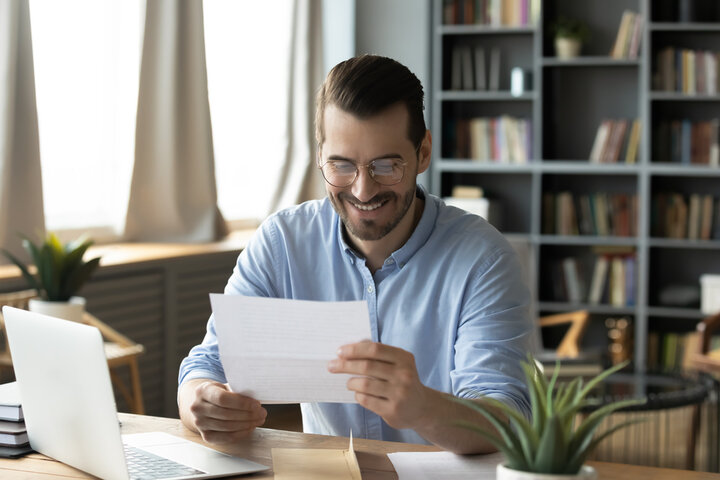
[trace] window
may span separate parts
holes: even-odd
[[[233,0],[205,0],[204,5],[205,41],[209,96],[213,133],[217,189],[219,206],[227,220],[262,219],[266,215],[286,154],[287,106],[289,89],[287,80],[292,30],[292,2],[287,0],[270,2],[240,2]]]
[[[98,241],[118,239],[124,227],[134,158],[135,130],[144,20],[144,0],[94,0],[30,0],[36,87],[46,224],[47,230],[72,232],[87,231]],[[206,52],[219,205],[227,220],[262,219],[265,215],[286,154],[287,78],[291,37],[292,2],[240,2],[225,0],[206,0],[204,4]]]
[[[30,9],[43,183],[46,226],[48,230],[89,229],[97,240],[121,233],[124,226],[134,154],[134,140],[144,4],[138,0],[68,0],[61,2],[54,0],[30,0]]]

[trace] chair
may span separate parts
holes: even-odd
[[[115,387],[126,401],[133,414],[145,414],[137,357],[144,352],[144,346],[136,343],[89,313],[85,312],[83,318],[83,323],[96,327],[102,334],[104,341],[105,352],[112,382]],[[27,310],[30,299],[37,296],[36,290],[25,290],[20,292],[0,293],[0,306],[7,305]],[[4,347],[0,354],[0,371],[7,369],[12,369],[12,360],[5,332],[3,319],[0,313],[0,330],[4,338]],[[120,372],[123,367],[129,368],[130,386],[123,381]]]

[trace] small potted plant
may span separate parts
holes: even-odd
[[[611,413],[622,408],[645,403],[646,399],[629,399],[607,404],[593,411],[581,422],[576,422],[576,415],[584,408],[594,403],[586,398],[591,390],[611,374],[626,366],[628,361],[606,370],[590,380],[585,386],[581,377],[577,377],[568,384],[557,384],[558,367],[549,382],[530,355],[528,362],[523,364],[531,400],[532,419],[528,420],[518,411],[495,399],[487,398],[485,405],[462,399],[457,400],[479,412],[494,426],[496,433],[472,423],[464,422],[457,425],[473,430],[483,437],[505,455],[506,463],[497,465],[497,480],[566,480],[571,479],[588,480],[597,478],[597,473],[592,467],[584,464],[586,458],[602,440],[618,430],[641,420],[632,420],[616,425],[595,437],[595,431],[602,421]]]
[[[589,27],[581,20],[564,17],[559,17],[553,25],[551,29],[554,35],[555,49],[557,57],[563,59],[569,59],[577,57],[580,53],[582,44],[589,38]]]
[[[30,267],[6,250],[2,250],[3,254],[21,270],[23,276],[30,286],[38,292],[39,298],[30,300],[30,310],[70,320],[81,321],[84,310],[85,302],[84,298],[76,296],[77,293],[98,267],[100,260],[99,256],[86,262],[83,258],[88,248],[93,242],[86,238],[82,237],[76,240],[63,244],[55,233],[49,233],[43,241],[37,245],[24,236],[22,244],[32,259],[36,270],[34,276],[30,271]]]

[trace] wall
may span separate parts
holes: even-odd
[[[431,62],[431,0],[356,0],[356,54],[371,53],[387,56],[395,59],[407,66],[419,79],[423,85],[425,93],[425,119],[429,127],[431,116],[430,108],[431,104],[429,96],[433,88],[430,82]],[[419,176],[419,182],[430,188],[430,177],[427,172]]]

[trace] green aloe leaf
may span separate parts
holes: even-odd
[[[579,398],[576,398],[578,401],[585,397],[601,382],[613,373],[617,372],[629,364],[629,360],[626,360],[602,372],[595,377],[591,379],[579,393]]]
[[[15,265],[20,269],[22,274],[24,278],[31,288],[35,289],[39,292],[41,291],[41,287],[38,281],[29,271],[26,265],[22,262],[15,256],[6,249],[2,249],[2,253]]]
[[[550,416],[539,442],[537,453],[533,467],[533,472],[544,473],[553,473],[562,470],[566,463],[568,453],[561,422],[556,416]]]
[[[644,399],[630,399],[612,403],[604,406],[592,412],[577,428],[569,446],[570,450],[574,451],[583,449],[591,440],[595,430],[604,419],[613,412],[626,407],[643,404],[647,401]]]
[[[501,436],[506,443],[517,452],[522,451],[522,445],[518,436],[498,413],[488,408],[481,403],[465,399],[456,398],[457,401],[476,411],[485,417]],[[500,411],[506,414],[513,409],[506,405],[501,403],[497,407]]]
[[[644,418],[639,418],[626,421],[612,427],[596,437],[593,441],[582,447],[577,450],[567,464],[567,469],[565,473],[574,474],[578,472],[588,456],[599,444],[603,440],[617,431],[630,425],[640,423],[648,420]]]
[[[530,466],[519,452],[496,435],[494,435],[487,430],[471,422],[460,421],[454,424],[456,425],[471,430],[487,440],[489,442],[505,455],[509,468],[527,471]]]

